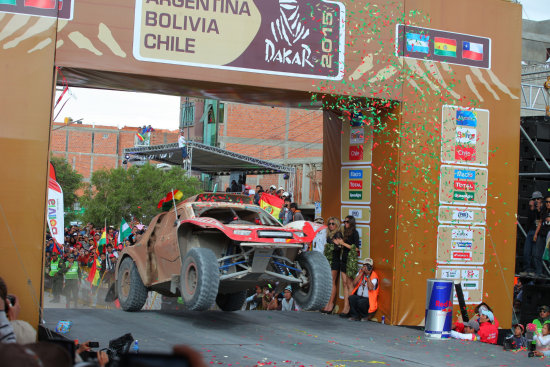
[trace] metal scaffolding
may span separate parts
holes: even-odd
[[[288,174],[293,177],[295,173],[295,168],[288,166],[274,163],[215,147],[192,141],[188,141],[187,146],[188,160],[184,161],[182,155],[181,148],[179,148],[177,143],[166,144],[143,147],[136,147],[124,149],[124,154],[133,157],[167,163],[171,165],[181,165],[186,169],[189,175],[193,171],[208,174],[215,176],[228,175],[233,171],[241,171],[251,175],[262,174]]]

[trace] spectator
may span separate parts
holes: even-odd
[[[544,305],[539,307],[539,317],[535,319],[534,319],[532,323],[537,327],[536,333],[534,334],[541,334],[543,326],[549,323],[550,323],[550,307],[546,305]],[[535,340],[532,344],[536,344]]]
[[[519,275],[525,276],[529,275],[534,276],[533,259],[534,252],[536,245],[535,233],[537,229],[540,218],[541,204],[543,196],[540,191],[534,191],[529,202],[529,209],[527,221],[527,235],[524,243],[523,264],[523,271]]]
[[[547,235],[550,231],[550,211],[544,210],[541,214],[541,220],[534,235],[535,247],[532,258],[535,266],[535,277],[545,277],[543,273],[543,269],[542,258],[546,244]],[[545,205],[550,208],[550,196],[545,201]]]
[[[60,301],[60,296],[62,291],[63,285],[63,272],[61,271],[63,267],[63,262],[58,258],[58,254],[54,252],[51,256],[50,262],[46,267],[47,276],[49,276],[51,280],[52,286],[52,302],[56,303]]]
[[[7,286],[4,280],[0,276],[0,343],[16,343],[16,337],[12,326],[9,321],[9,317],[16,311],[12,306],[10,301],[8,297],[8,291]]]
[[[353,282],[354,288],[350,293],[349,299],[350,315],[350,319],[357,321],[368,321],[368,316],[373,315],[377,308],[378,304],[377,302],[379,290],[378,285],[378,275],[373,269],[373,261],[370,257],[363,261],[363,265],[357,274]]]
[[[474,310],[475,312],[478,316],[478,321],[481,325],[481,321],[479,320],[479,316],[483,310],[487,310],[493,313],[494,316],[494,313],[492,309],[487,303],[483,302],[482,302],[476,306]],[[495,316],[494,318],[493,325],[495,325],[498,329],[499,325],[499,322],[497,318]]]
[[[255,293],[247,298],[246,301],[247,308],[250,310],[258,309],[259,306],[261,310],[263,296],[262,289],[259,285],[255,285]]]
[[[514,300],[517,300],[522,301],[523,285],[524,281],[523,278],[518,278],[513,290],[513,296]]]
[[[182,156],[182,163],[186,163],[187,160],[188,162],[187,143],[187,142],[184,135],[184,131],[182,130],[180,130],[180,135],[178,138],[178,146],[181,150]]]
[[[261,196],[264,191],[262,186],[257,184],[254,196],[254,203],[255,205],[259,205],[259,203]]]
[[[341,247],[340,273],[342,278],[344,297],[344,305],[343,312],[339,314],[342,317],[350,317],[349,312],[349,305],[348,298],[353,286],[353,280],[358,270],[358,257],[357,253],[360,246],[360,241],[359,234],[356,228],[355,218],[349,214],[344,220],[343,237],[344,238],[334,239],[335,244]]]
[[[262,298],[262,309],[265,310],[277,310],[278,308],[278,304],[277,299],[274,294],[274,290],[272,289],[270,285],[264,287],[264,294]]]
[[[239,186],[235,180],[232,180],[231,186],[230,188],[230,192],[235,193],[240,193],[242,190],[240,186]]]
[[[292,289],[290,285],[284,289],[283,296],[283,298],[281,302],[281,311],[299,311],[299,307],[295,302],[295,301],[292,296]]]
[[[288,199],[291,203],[292,199],[290,193],[285,191],[284,193],[283,191],[282,198],[284,200]]]
[[[478,340],[478,336],[475,334],[479,331],[480,327],[480,326],[478,322],[474,320],[467,321],[469,322],[463,324],[463,332],[459,332],[455,330],[451,330],[451,334],[450,335],[452,338],[464,340],[469,340],[474,341]]]
[[[282,224],[285,225],[291,222],[292,222],[292,213],[290,209],[290,204],[291,204],[289,199],[285,199],[284,202],[283,207],[280,212],[279,215],[279,219]]]
[[[545,323],[542,327],[541,331],[537,331],[534,337],[534,340],[536,344],[536,351],[541,352],[545,352],[550,351],[550,325],[549,323]]]
[[[289,207],[291,212],[292,212],[292,221],[297,221],[304,220],[304,218],[300,210],[298,210],[298,205],[295,203],[291,203]]]
[[[512,328],[513,332],[513,335],[507,338],[505,342],[505,347],[509,342],[510,349],[514,349],[527,348],[529,343],[523,334],[524,332],[524,327],[522,324],[516,323],[517,324],[513,324]]]
[[[322,253],[324,253],[324,248],[326,243],[327,235],[327,228],[323,228],[322,230],[318,231],[312,243],[312,250],[314,251],[318,251]],[[316,217],[314,221],[316,223],[320,225],[324,225],[324,219],[321,217]]]
[[[276,194],[276,187],[275,185],[271,185],[268,192],[269,194],[274,195]]]
[[[73,301],[75,309],[77,307],[79,287],[80,280],[82,276],[80,268],[73,255],[69,255],[67,263],[66,261],[64,269],[65,279],[65,289],[64,289],[66,300],[66,307],[69,308],[70,306],[70,302]]]
[[[333,312],[338,285],[341,253],[341,248],[334,243],[335,236],[342,237],[340,230],[340,221],[335,217],[329,217],[327,221],[328,226],[326,242],[324,250],[324,254],[328,261],[331,267],[332,281],[332,287],[331,296],[328,303],[321,311],[321,313],[329,314]]]
[[[486,309],[482,309],[479,317],[480,323],[479,338],[481,342],[492,344],[496,344],[498,336],[498,328],[493,324],[495,320],[492,312]]]

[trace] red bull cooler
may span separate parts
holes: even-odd
[[[438,279],[428,279],[427,284],[426,310],[425,319],[425,335],[432,338],[443,339],[449,338],[451,329],[454,291],[454,285],[453,281]]]

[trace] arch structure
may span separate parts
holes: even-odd
[[[0,143],[4,175],[0,198],[0,268],[11,289],[22,297],[22,317],[38,325],[42,288],[44,231],[46,227],[48,156],[56,85],[137,91],[211,98],[246,103],[324,109],[323,217],[355,215],[362,240],[361,257],[372,256],[381,281],[377,317],[385,316],[388,323],[403,325],[424,324],[426,282],[434,277],[461,281],[468,305],[484,301],[492,305],[503,327],[509,326],[515,250],[517,179],[519,148],[521,26],[521,5],[503,1],[377,0],[117,0],[5,0],[0,2],[0,108],[2,120]]]

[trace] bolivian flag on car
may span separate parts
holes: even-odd
[[[265,210],[273,216],[278,219],[279,218],[279,214],[283,206],[284,201],[278,197],[264,192],[261,197],[259,203],[261,208]]]
[[[173,199],[178,202],[183,197],[183,193],[179,190],[174,190],[168,193],[167,193],[165,197],[158,202],[157,208],[162,208],[163,211],[169,211],[173,204]]]

